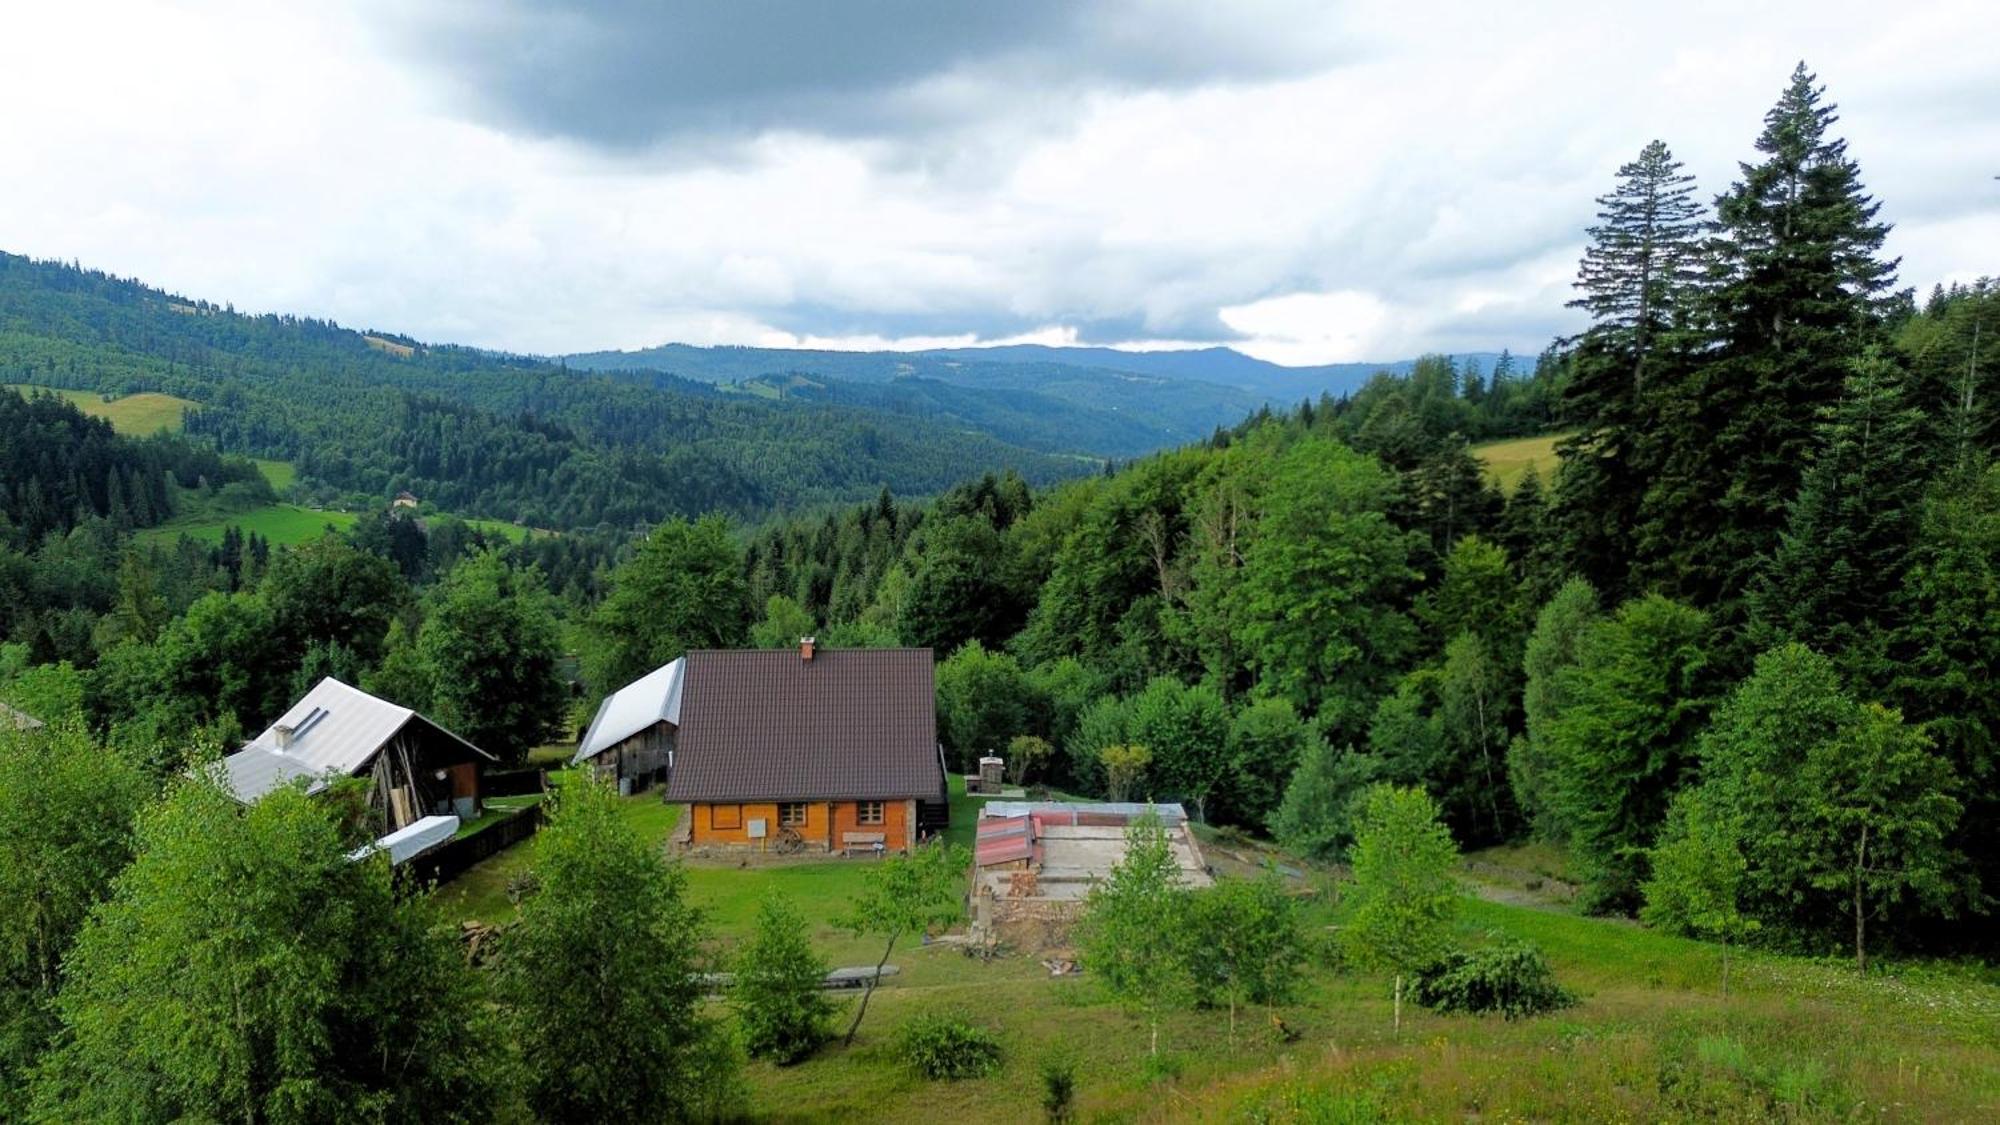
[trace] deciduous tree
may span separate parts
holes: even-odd
[[[604,782],[582,776],[566,779],[552,799],[545,824],[534,840],[530,863],[540,887],[521,904],[520,917],[506,937],[499,984],[518,1047],[526,1100],[539,1119],[551,1121],[659,1120],[702,1116],[735,1081],[716,1027],[703,1015],[698,953],[706,934],[699,911],[687,901],[685,874],[637,835],[619,814],[615,796]]]
[[[885,966],[900,938],[923,934],[932,927],[947,926],[962,917],[965,878],[971,858],[964,847],[936,841],[922,845],[909,854],[890,856],[864,873],[862,888],[841,925],[858,936],[871,936],[884,940],[884,951],[865,987],[844,1041],[851,1046]]]
[[[730,994],[743,1026],[747,1051],[753,1058],[769,1058],[784,1066],[808,1057],[830,1037],[834,1006],[824,992],[827,962],[811,948],[806,922],[791,900],[775,892],[760,902],[755,931],[735,962]]]
[[[1432,800],[1419,789],[1378,784],[1363,793],[1357,811],[1355,843],[1351,853],[1353,910],[1343,936],[1356,961],[1394,974],[1394,1025],[1399,1032],[1405,981],[1440,958],[1450,947],[1459,894],[1451,876],[1460,855]]]

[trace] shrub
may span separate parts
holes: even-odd
[[[994,1034],[955,1015],[928,1014],[918,1016],[900,1030],[897,1043],[897,1054],[904,1063],[929,1080],[955,1080],[985,1076],[997,1070],[1002,1058],[1001,1044]]]
[[[1556,983],[1547,960],[1537,948],[1524,942],[1502,940],[1472,953],[1454,952],[1419,974],[1412,994],[1415,1003],[1441,1013],[1501,1014],[1508,1019],[1524,1018],[1575,1005],[1576,997]]]
[[[1073,1119],[1077,1074],[1077,1066],[1073,1055],[1060,1046],[1049,1050],[1040,1063],[1039,1074],[1043,1089],[1042,1104],[1047,1121],[1055,1125],[1068,1122]]]

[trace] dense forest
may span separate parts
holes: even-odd
[[[1955,924],[1987,913],[2000,882],[1994,800],[2000,499],[1995,453],[2000,291],[1991,282],[1898,292],[1877,212],[1814,78],[1801,68],[1766,120],[1754,160],[1708,209],[1664,143],[1648,144],[1604,197],[1578,283],[1591,328],[1542,359],[1532,381],[1469,378],[1443,361],[1283,416],[1260,416],[1206,443],[1047,490],[991,477],[908,513],[886,502],[766,530],[745,551],[745,599],[764,616],[766,637],[814,628],[841,641],[922,643],[938,648],[944,736],[963,762],[1025,734],[1053,747],[1045,780],[1064,789],[1169,796],[1326,856],[1345,847],[1347,799],[1375,779],[1423,786],[1438,799],[1460,841],[1560,840],[1588,873],[1591,903],[1697,931],[1709,923],[1650,895],[1654,855],[1709,848],[1698,868],[1743,871],[1740,900],[1764,941],[1807,948],[1984,947],[1989,928]],[[1483,479],[1466,440],[1531,423],[1565,435],[1554,480],[1529,477],[1505,497]]]
[[[228,928],[236,903],[181,900],[173,880],[233,856],[248,884],[300,895],[255,914],[288,944],[297,925],[385,972],[329,996],[288,997],[268,1020],[371,1045],[299,1080],[317,1098],[482,1088],[491,1007],[449,947],[346,860],[338,826],[290,791],[243,814],[211,788],[174,781],[331,674],[426,713],[512,763],[575,732],[604,694],[693,647],[916,644],[936,650],[940,733],[955,767],[1000,752],[1038,788],[1069,794],[1182,801],[1201,819],[1321,860],[1353,859],[1362,793],[1441,811],[1440,851],[1531,840],[1557,843],[1582,875],[1584,906],[1693,936],[1848,958],[1994,953],[2000,787],[2000,284],[1900,290],[1877,212],[1822,89],[1802,66],[1765,120],[1754,157],[1708,206],[1664,142],[1648,143],[1601,198],[1577,285],[1590,327],[1520,367],[1437,358],[1123,464],[1005,457],[991,439],[883,422],[841,406],[761,403],[644,371],[602,376],[385,338],[405,355],[324,323],[240,316],[67,267],[0,258],[0,368],[11,381],[180,393],[201,403],[185,437],[125,438],[50,396],[0,397],[0,699],[51,724],[47,750],[0,738],[1,790],[0,853],[63,853],[66,864],[0,863],[13,903],[53,905],[0,912],[0,1111],[197,1101],[123,1076],[137,1043],[124,1001],[178,975],[184,948]],[[208,491],[267,489],[253,465],[221,450],[292,458],[311,487],[370,495],[408,486],[451,506],[573,529],[519,541],[390,510],[291,549],[232,531],[214,545],[133,537]],[[602,793],[553,830],[554,878],[602,878],[641,934],[680,909],[678,874],[625,835]],[[502,988],[519,1042],[550,1053],[566,1046],[534,1017],[576,959],[528,931]],[[1500,490],[1470,447],[1478,439],[1559,434],[1557,468]],[[719,1090],[693,1024],[657,1032],[689,1098]],[[661,943],[662,989],[692,989],[687,948]],[[399,991],[437,996],[435,1025],[392,1020]],[[203,996],[237,987],[225,960],[189,970]],[[577,913],[605,959],[627,956],[618,932]],[[333,858],[301,880],[271,842]],[[535,1096],[563,1105],[556,1067],[532,1067]],[[372,1046],[420,1038],[444,1049],[396,1054]],[[964,474],[966,465],[1012,458],[1022,471]],[[422,1056],[438,1073],[383,1062]]]

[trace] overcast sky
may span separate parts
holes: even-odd
[[[1221,342],[1285,363],[1397,358],[1425,351],[1534,350],[1578,323],[1563,306],[1595,197],[1650,138],[1666,139],[1711,196],[1728,185],[1795,61],[1805,58],[1827,84],[1911,286],[2000,272],[2000,6],[1991,0],[1494,4],[925,0],[536,3],[531,0],[370,0],[305,4],[64,0],[11,9],[0,85],[0,249],[87,264],[250,311],[295,312],[440,340],[538,353],[690,343],[902,347],[1025,339],[1145,346]]]

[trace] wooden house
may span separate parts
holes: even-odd
[[[221,762],[221,778],[238,799],[249,804],[281,786],[300,782],[310,793],[324,789],[333,777],[368,778],[368,803],[382,831],[394,832],[430,815],[455,815],[467,820],[479,814],[483,768],[495,758],[421,714],[376,697],[330,677],[322,680],[277,722]]]
[[[665,777],[672,762],[681,716],[681,704],[686,664],[685,658],[674,660],[605,697],[571,760],[573,764],[589,764],[599,775],[615,779],[621,792],[636,792]]]
[[[871,854],[911,849],[922,838],[947,826],[948,808],[943,761],[936,734],[933,658],[930,649],[820,649],[808,638],[796,650],[698,651],[687,654],[677,744],[665,799],[690,805],[686,841],[690,847]]]

